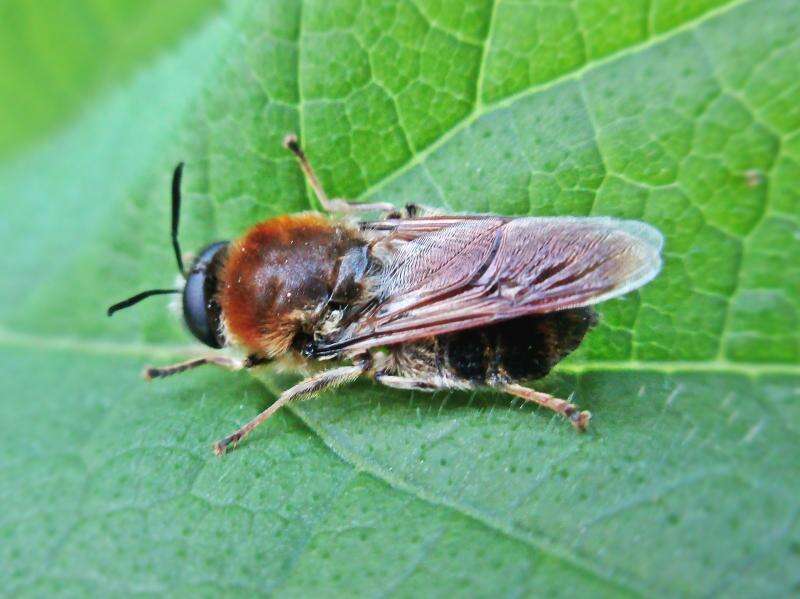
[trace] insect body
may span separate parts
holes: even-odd
[[[233,347],[241,351],[245,359],[217,355],[145,371],[148,378],[163,377],[208,363],[235,369],[255,367],[288,355],[312,362],[331,360],[335,365],[298,383],[249,423],[213,446],[221,454],[288,402],[366,376],[392,388],[428,390],[492,387],[544,406],[566,417],[579,430],[585,430],[591,415],[568,402],[523,386],[521,382],[542,377],[560,360],[577,347],[596,319],[592,305],[647,284],[660,270],[662,238],[659,232],[645,223],[608,218],[522,217],[435,214],[410,204],[402,215],[390,204],[354,204],[327,197],[294,136],[288,136],[285,144],[295,155],[325,210],[341,214],[336,218],[310,213],[277,217],[256,225],[237,241],[212,243],[200,253],[185,275],[183,290],[148,290],[109,308],[110,314],[153,294],[182,293],[184,318],[193,335],[211,348]],[[182,165],[174,173],[172,238],[180,271],[184,269],[177,239]],[[359,220],[352,215],[364,211],[383,212],[378,220]]]

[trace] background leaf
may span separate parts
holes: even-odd
[[[56,0],[10,0],[0,5],[0,21],[3,33],[0,43],[0,93],[3,98],[3,110],[0,114],[0,157],[9,154],[64,122],[82,107],[97,92],[126,77],[155,53],[171,45],[210,11],[222,3],[218,0],[174,0],[168,3],[160,3],[153,0],[84,0],[67,4]]]
[[[2,272],[0,283],[0,368],[5,388],[0,403],[0,571],[6,592],[18,594],[216,594],[221,592],[377,595],[561,595],[785,595],[798,590],[800,565],[797,444],[800,343],[800,77],[800,19],[788,0],[714,2],[360,1],[275,2],[229,2],[200,19],[153,6],[149,22],[167,26],[134,58],[99,60],[93,68],[121,74],[86,89],[83,116],[66,122],[75,109],[61,111],[63,131],[0,165]],[[168,182],[173,164],[187,159],[183,242],[187,248],[238,235],[257,219],[314,206],[296,166],[279,143],[287,131],[298,131],[333,195],[441,205],[450,210],[526,214],[603,214],[642,219],[659,227],[667,237],[663,275],[640,292],[602,306],[603,323],[541,387],[574,399],[595,413],[592,433],[578,437],[562,421],[489,393],[410,394],[363,383],[284,410],[225,459],[214,459],[209,444],[259,412],[290,378],[200,371],[146,386],[137,376],[141,367],[197,352],[176,318],[155,299],[108,321],[104,307],[140,288],[170,285],[175,275],[168,239]],[[29,59],[56,66],[72,86],[90,60],[85,53],[59,55],[35,44]],[[32,9],[26,25],[3,24],[4,40],[43,35],[49,15]],[[18,147],[45,126],[18,126],[11,147]],[[13,42],[0,51],[0,65],[27,55]],[[96,23],[64,26],[76,33],[105,31]],[[19,112],[5,107],[4,122],[19,121]],[[126,28],[108,27],[110,41]]]

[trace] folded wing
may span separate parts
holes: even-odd
[[[385,234],[375,245],[374,252],[382,259],[383,267],[373,281],[377,299],[337,336],[320,345],[320,355],[393,344],[485,325],[530,314],[550,312],[594,304],[623,294],[649,282],[661,269],[662,235],[646,223],[597,217],[507,218],[488,216],[443,216],[367,223],[364,228]]]

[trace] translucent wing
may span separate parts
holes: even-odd
[[[342,332],[319,345],[320,356],[393,344],[485,325],[529,314],[544,313],[594,304],[638,288],[652,279],[660,271],[662,235],[646,223],[603,218],[554,217],[507,218],[488,216],[442,216],[366,223],[364,229],[385,233],[372,249],[384,265],[373,284],[377,299],[364,309]]]

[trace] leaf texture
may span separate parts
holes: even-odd
[[[797,591],[800,554],[798,434],[800,373],[800,18],[790,0],[599,2],[556,3],[533,0],[285,1],[227,2],[135,70],[135,76],[89,98],[82,116],[66,119],[59,134],[0,163],[2,270],[0,281],[0,498],[0,574],[5,592],[20,595],[217,595],[221,593],[377,596],[690,595],[785,596]],[[332,196],[430,204],[458,211],[521,215],[613,216],[647,221],[665,234],[664,272],[641,291],[601,305],[602,323],[542,387],[593,411],[592,432],[581,437],[552,416],[489,393],[404,393],[361,383],[285,409],[224,459],[215,459],[209,444],[258,413],[293,379],[271,371],[259,378],[210,370],[146,384],[137,377],[143,365],[179,359],[197,352],[176,317],[156,299],[106,320],[105,307],[140,288],[172,285],[175,275],[168,235],[170,168],[186,159],[182,242],[186,249],[238,235],[258,219],[315,206],[296,165],[280,144],[289,131],[298,132]]]

